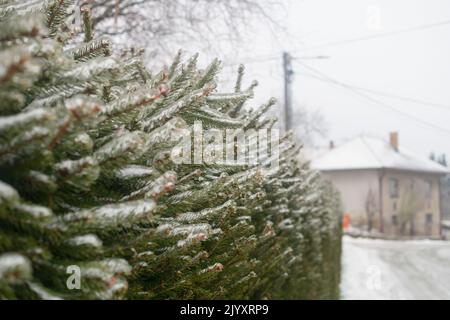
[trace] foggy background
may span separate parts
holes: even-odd
[[[255,99],[261,102],[270,96],[277,97],[282,108],[283,95],[282,50],[300,59],[293,62],[294,70],[293,96],[295,108],[304,107],[309,113],[320,112],[325,121],[326,133],[324,137],[317,136],[314,140],[314,146],[325,146],[332,139],[338,144],[361,133],[374,135],[388,140],[388,131],[399,131],[401,145],[424,156],[429,156],[430,152],[450,154],[450,41],[450,2],[445,0],[305,0],[301,1],[283,1],[283,7],[274,13],[274,18],[285,26],[285,31],[261,22],[251,26],[256,32],[253,37],[246,38],[228,51],[218,55],[224,62],[223,76],[227,81],[239,62],[246,64],[247,80],[256,79],[260,82]],[[330,56],[328,59],[312,59],[318,55]]]
[[[285,50],[294,57],[293,66],[294,78],[292,87],[294,111],[293,126],[310,149],[325,147],[331,139],[338,145],[344,141],[364,133],[387,139],[389,131],[399,131],[400,145],[427,157],[433,152],[438,156],[443,153],[450,155],[450,54],[450,1],[446,0],[225,0],[156,0],[148,1],[128,0],[124,1],[101,0],[90,1],[97,15],[105,7],[109,15],[100,31],[112,36],[116,42],[127,39],[124,45],[129,46],[131,38],[138,45],[146,48],[146,62],[159,71],[163,64],[168,64],[179,48],[186,52],[184,59],[196,52],[200,53],[199,61],[203,66],[216,57],[222,60],[223,68],[220,74],[220,85],[232,89],[239,62],[246,66],[246,84],[256,79],[259,83],[253,103],[255,107],[274,96],[279,102],[276,112],[282,122],[284,100],[282,54]],[[115,7],[120,3],[119,18],[115,16]],[[128,30],[126,35],[115,31]],[[125,14],[131,8],[133,13]]]

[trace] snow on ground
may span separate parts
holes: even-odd
[[[341,295],[342,299],[450,299],[450,241],[417,240],[413,241],[393,241],[345,237],[343,241]]]

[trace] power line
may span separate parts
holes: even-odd
[[[240,62],[238,63],[224,64],[223,67],[226,68],[230,67],[234,67],[238,66],[242,64],[246,65],[250,64],[266,62],[280,59],[280,57],[271,55],[271,56],[262,57],[250,58],[251,57],[247,58],[240,59]]]
[[[364,91],[380,96],[388,97],[396,99],[407,102],[429,106],[443,109],[450,112],[450,105],[447,105],[430,102],[413,98],[406,97],[394,94],[372,89],[365,88],[348,84],[349,83],[345,83],[345,85],[352,88],[357,90]],[[310,74],[301,73],[300,76],[304,76],[313,78],[319,80],[319,81],[330,82],[329,80]],[[339,83],[344,84],[343,81]]]
[[[450,25],[450,20],[444,20],[444,21],[428,24],[421,25],[409,28],[393,31],[371,35],[367,36],[335,41],[319,44],[308,48],[308,46],[302,50],[312,50],[351,43],[370,40],[380,38],[388,37],[396,35],[434,28],[443,26]],[[226,64],[222,67],[233,67],[237,66],[241,64],[250,64],[259,63],[276,60],[279,60],[280,58],[278,54],[272,54],[274,55],[259,57],[250,57],[242,59],[240,63]],[[325,58],[327,56],[318,56],[321,58]],[[307,59],[310,57],[302,57]],[[298,58],[293,57],[294,60]],[[317,56],[312,58],[318,58]]]
[[[280,60],[280,57],[271,55],[272,56],[261,57],[249,58],[251,57],[247,58],[240,59],[240,62],[238,63],[224,64],[223,67],[226,68],[231,67],[235,67],[241,65],[241,64],[246,65],[250,64],[266,62],[271,61]],[[306,60],[315,59],[313,60],[320,59],[328,59],[329,57],[330,56],[322,55],[315,55],[313,56],[291,56],[292,61],[293,60]]]
[[[320,44],[310,47],[306,47],[305,50],[312,50],[324,48],[352,43],[380,38],[388,37],[400,34],[407,33],[439,27],[444,26],[450,24],[450,20],[446,20],[440,22],[429,24],[422,25],[404,29],[393,31],[366,36],[336,41],[329,42]]]
[[[346,89],[357,95],[366,99],[373,103],[395,112],[400,114],[408,118],[412,119],[421,124],[434,129],[450,134],[450,130],[436,125],[432,123],[422,119],[403,111],[399,110],[392,106],[376,99],[370,96],[371,95],[364,94],[345,84],[332,78],[320,71],[312,67],[311,67],[300,61],[298,61],[301,65],[313,72],[323,77],[333,84]]]

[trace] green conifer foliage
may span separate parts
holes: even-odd
[[[275,103],[272,99],[254,112],[244,106],[252,96],[255,83],[243,91],[243,67],[239,68],[235,92],[225,94],[216,92],[215,83],[220,63],[214,60],[206,70],[199,70],[196,56],[183,64],[178,54],[171,67],[153,76],[145,67],[137,51],[115,54],[108,39],[94,37],[88,8],[81,9],[84,26],[81,34],[67,24],[67,9],[74,3],[65,0],[28,1],[0,0],[0,299],[162,299],[337,298],[340,269],[340,230],[339,201],[334,191],[298,157],[300,149],[289,135],[280,138],[279,166],[268,167],[269,158],[259,164],[175,164],[169,156],[181,138],[181,132],[200,120],[205,128],[254,129],[271,128],[274,120],[264,118],[265,111]],[[79,267],[81,272],[80,288],[69,288],[71,266]]]

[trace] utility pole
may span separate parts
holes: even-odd
[[[293,57],[287,52],[283,52],[283,59],[284,81],[284,99],[285,97],[284,106],[285,128],[286,132],[294,128],[292,123],[293,119],[292,90],[293,77],[294,73],[292,65],[292,60],[325,59],[331,58],[329,56],[321,55],[315,56],[311,56]]]
[[[293,108],[292,103],[292,90],[291,92],[292,78],[294,73],[292,67],[292,56],[287,52],[283,52],[283,59],[284,81],[284,105],[285,127],[286,132],[292,129]]]

